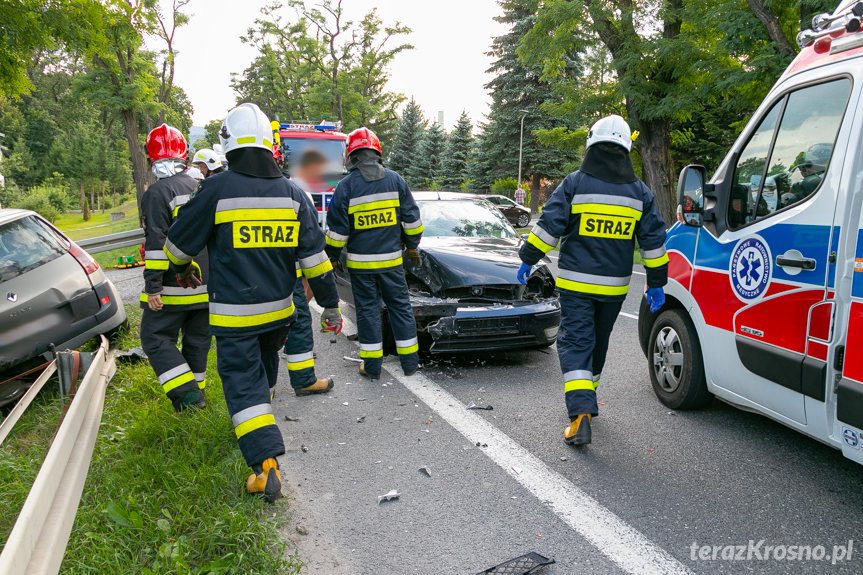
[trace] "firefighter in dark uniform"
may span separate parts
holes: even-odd
[[[179,130],[164,124],[150,131],[146,139],[146,147],[152,169],[158,180],[147,189],[141,199],[141,218],[145,236],[145,286],[140,298],[143,313],[141,323],[141,343],[164,391],[177,411],[205,406],[203,391],[206,385],[207,358],[211,343],[208,321],[207,271],[208,263],[204,246],[196,258],[202,270],[204,284],[192,290],[183,289],[170,269],[168,259],[163,249],[167,232],[179,210],[190,198],[197,185],[196,181],[185,172],[186,142]],[[178,349],[177,342],[182,333],[182,350]]]
[[[519,282],[526,283],[532,266],[560,243],[559,272],[556,284],[560,293],[561,323],[557,344],[564,381],[565,397],[570,423],[565,429],[564,438],[568,444],[583,445],[591,442],[590,419],[598,414],[596,391],[606,356],[610,334],[627,293],[632,271],[632,256],[637,239],[647,274],[647,299],[653,313],[665,303],[663,287],[667,282],[668,258],[665,248],[666,229],[651,192],[636,176],[629,155],[632,143],[630,128],[622,117],[614,115],[602,119],[592,126],[587,138],[587,151],[579,171],[570,174],[554,192],[520,252],[523,263],[518,273]]]
[[[245,103],[230,111],[219,133],[231,168],[204,181],[170,230],[164,248],[182,283],[197,284],[198,270],[192,256],[208,244],[213,273],[209,283],[209,328],[216,338],[218,370],[240,450],[253,472],[246,482],[246,490],[271,502],[281,496],[281,484],[276,457],[284,453],[284,442],[275,421],[270,396],[278,375],[279,351],[285,341],[294,317],[293,295],[298,262],[318,301],[325,309],[321,321],[337,333],[342,324],[332,267],[326,254],[323,234],[301,190],[282,175],[272,156],[270,121],[256,105]]]
[[[360,373],[372,379],[378,379],[382,370],[383,342],[380,301],[384,302],[395,339],[396,350],[405,374],[410,376],[418,369],[418,343],[416,325],[410,302],[403,266],[403,245],[412,266],[420,263],[419,245],[423,228],[418,207],[404,179],[396,173],[385,168],[382,163],[380,142],[375,134],[367,128],[359,128],[349,134],[346,152],[348,174],[337,186],[327,214],[327,252],[331,260],[338,265],[341,250],[346,247],[346,264],[349,272],[356,309],[361,360]]]

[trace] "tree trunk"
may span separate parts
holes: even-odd
[[[797,52],[795,48],[787,38],[783,31],[778,17],[765,3],[759,0],[747,0],[749,7],[766,29],[769,37],[776,46],[778,51],[782,54],[790,58],[795,57]]]
[[[121,110],[121,115],[133,166],[133,178],[135,185],[137,203],[140,211],[140,205],[141,199],[148,185],[148,169],[144,150],[139,141],[139,137],[137,123],[137,117],[135,111],[131,109]]]
[[[95,188],[95,182],[91,180],[90,199],[90,205],[94,210],[98,210],[98,204],[96,203]]]
[[[85,191],[85,183],[82,177],[80,188],[80,199],[83,221],[89,221],[90,217],[89,207],[87,203]]]
[[[667,225],[675,221],[677,204],[675,200],[673,166],[671,156],[671,134],[670,120],[659,120],[640,123],[639,149],[642,160],[642,178],[644,182],[653,193],[659,210]]]
[[[540,194],[540,190],[539,190],[541,182],[540,175],[538,172],[533,172],[530,188],[530,199],[529,206],[532,213],[538,217]]]
[[[106,209],[106,201],[105,186],[105,182],[104,179],[101,183],[101,209],[103,214],[105,213]]]

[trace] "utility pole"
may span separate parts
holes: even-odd
[[[520,187],[522,180],[522,162],[523,140],[524,121],[526,116],[529,112],[528,110],[519,110],[522,114],[520,122],[520,140],[519,151],[518,174],[518,184]]]

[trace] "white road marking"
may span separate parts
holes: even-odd
[[[625,312],[619,312],[619,315],[628,318],[637,320],[639,316],[637,314],[633,314]]]
[[[634,269],[633,268],[632,273],[637,275],[646,276],[646,273]]]
[[[565,523],[621,569],[634,575],[695,575],[688,568],[560,474],[551,469],[529,451],[477,414],[465,409],[461,401],[420,373],[407,377],[401,373],[397,359],[391,357],[383,364],[387,372],[427,405],[472,444],[479,443],[489,445],[481,451],[516,481],[546,505]],[[309,305],[317,311],[321,309],[314,301]]]

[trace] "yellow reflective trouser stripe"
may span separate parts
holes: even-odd
[[[332,266],[331,261],[327,260],[322,263],[309,268],[303,269],[301,274],[304,274],[306,278],[314,278],[324,274],[332,270]]]
[[[156,260],[147,259],[145,262],[145,269],[160,270],[168,270],[170,266],[169,262],[166,260]]]
[[[360,350],[359,354],[361,358],[378,358],[383,357],[383,352],[382,348],[377,350],[370,350],[368,351],[364,350]]]
[[[630,217],[640,221],[643,213],[639,210],[631,207],[607,204],[585,203],[583,204],[572,204],[570,213],[575,214],[587,213],[603,215],[612,215]]]
[[[556,281],[556,286],[562,289],[571,291],[601,295],[627,295],[629,285],[619,286],[609,286],[578,282],[558,277]]]
[[[406,347],[397,347],[397,353],[400,355],[406,355],[418,352],[418,344],[416,344]]]
[[[194,382],[195,380],[194,374],[190,371],[187,371],[165,382],[162,386],[164,392],[167,393],[180,386],[190,382]]]
[[[531,232],[527,238],[528,243],[532,245],[544,253],[546,253],[552,250],[556,247],[545,242],[532,232]]]
[[[251,327],[265,324],[288,318],[294,313],[295,309],[292,303],[288,308],[271,312],[259,314],[240,316],[225,315],[209,313],[210,325],[221,327]]]
[[[668,263],[669,263],[669,258],[667,254],[663,254],[662,256],[655,258],[643,258],[643,264],[647,267],[659,267]]]
[[[578,379],[565,382],[565,392],[580,390],[586,390],[595,391],[596,387],[595,383],[590,379]]]
[[[197,294],[185,296],[179,296],[163,295],[159,294],[163,304],[168,305],[187,305],[201,303],[208,303],[208,294],[204,293],[205,294]],[[142,293],[139,300],[143,303],[147,303],[148,297],[146,293]]]
[[[314,366],[314,359],[308,359],[308,360],[297,362],[288,362],[288,367],[289,371],[298,371],[315,367]]]
[[[405,234],[408,235],[416,235],[420,234],[424,231],[424,227],[425,226],[421,225],[419,226],[414,228],[410,228],[406,227],[404,229]]]
[[[301,278],[303,274],[302,270],[301,269],[297,269],[296,272],[296,276],[297,278]]]
[[[248,420],[235,427],[235,434],[238,439],[247,434],[268,425],[275,425],[274,414],[264,414]]]
[[[399,266],[403,264],[402,256],[397,258],[383,261],[359,261],[347,260],[347,267],[357,269],[378,269]]]
[[[393,199],[391,200],[386,200],[376,201],[353,205],[348,208],[348,213],[351,214],[362,211],[368,211],[392,207],[399,207],[400,204],[398,199]]]
[[[215,224],[219,224],[237,221],[259,221],[282,220],[297,220],[297,213],[291,208],[272,208],[268,209],[237,209],[217,211],[214,220]]]

